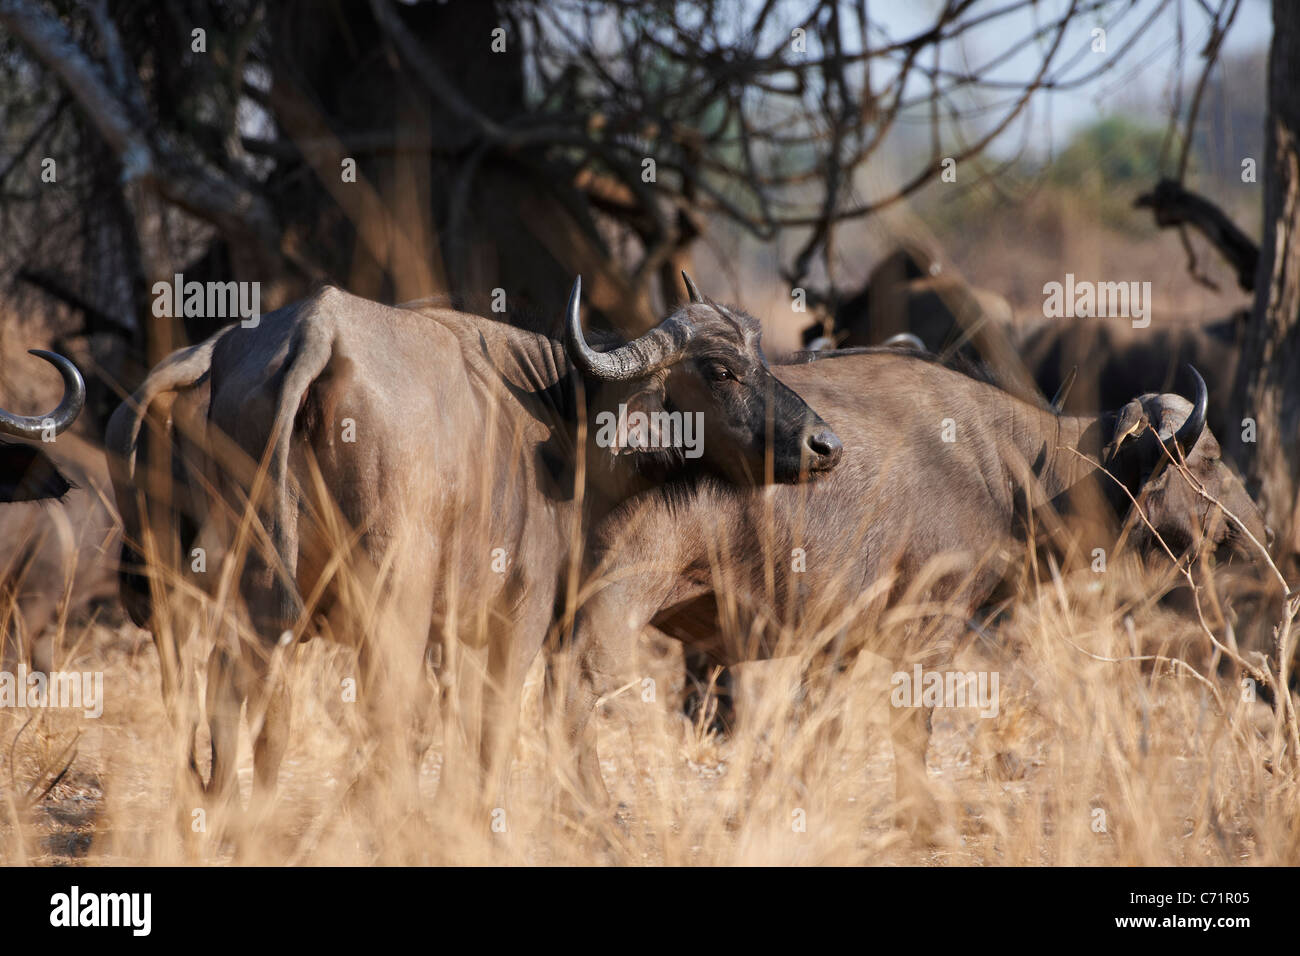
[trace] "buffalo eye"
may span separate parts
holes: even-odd
[[[711,363],[708,368],[708,374],[711,381],[720,383],[737,380],[735,374],[726,366],[720,363]]]

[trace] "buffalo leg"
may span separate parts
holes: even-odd
[[[601,700],[627,684],[635,660],[638,637],[664,602],[676,579],[657,580],[647,576],[610,583],[587,602],[576,614],[573,646],[576,671],[568,681],[563,697],[565,701],[563,727],[571,758],[576,756],[576,784],[580,792],[602,806],[609,803],[609,795],[600,772],[596,728],[592,719]],[[637,732],[632,728],[635,745]]]
[[[159,658],[161,691],[165,711],[172,726],[178,731],[185,732],[188,755],[188,769],[191,782],[201,792],[204,788],[198,767],[196,738],[198,727],[197,701],[192,698],[193,687],[182,662],[174,633],[167,633],[160,624],[154,622],[153,638]]]
[[[386,637],[361,644],[358,655],[359,685],[361,689],[368,742],[374,745],[354,788],[354,796],[362,802],[392,796],[395,787],[405,787],[412,804],[418,795],[419,768],[429,715],[423,712],[434,704],[425,673],[423,638],[417,642]]]
[[[513,746],[517,737],[519,720],[519,704],[523,682],[522,676],[514,665],[510,649],[501,647],[502,642],[494,640],[489,648],[487,680],[483,689],[483,702],[480,733],[480,745],[481,799],[495,810],[505,807],[510,774]]]
[[[801,783],[806,794],[812,791],[818,763],[825,761],[823,767],[838,767],[837,755],[842,739],[845,675],[855,663],[855,657],[845,655],[841,640],[833,645],[817,653],[805,668],[795,709],[796,721],[801,733],[808,741],[800,765]]]
[[[623,667],[635,652],[636,631],[619,627],[605,632],[597,639],[594,632],[576,645],[576,670],[564,693],[564,730],[566,741],[575,760],[576,785],[580,794],[602,806],[609,803],[609,795],[600,772],[596,725],[593,718],[600,699],[616,690],[624,673]],[[585,626],[586,615],[580,612],[576,620],[580,632]]]
[[[428,746],[434,700],[429,674],[430,662],[434,590],[432,557],[423,553],[406,539],[367,535],[362,543],[368,565],[378,568],[393,566],[392,577],[366,582],[369,593],[339,614],[337,631],[358,634],[356,686],[364,730],[365,759],[349,793],[349,804],[379,806],[400,790],[410,806],[418,800],[420,763]],[[374,615],[356,613],[373,605]]]
[[[239,662],[224,648],[216,647],[209,656],[206,700],[207,720],[210,732],[212,761],[207,791],[210,797],[219,805],[236,800],[238,794],[237,779],[238,734],[241,708],[244,700],[243,685],[239,671]]]
[[[604,555],[587,566],[587,579],[598,583],[594,592],[576,608],[567,650],[559,656],[559,668],[548,672],[548,693],[563,703],[559,726],[562,772],[567,778],[561,801],[571,806],[585,802],[598,808],[609,807],[609,794],[600,771],[597,722],[593,720],[597,706],[630,683],[628,678],[635,667],[637,639],[672,595],[688,602],[693,596],[680,586],[680,567],[666,551],[660,535],[620,534]],[[646,713],[642,707],[634,704],[634,712],[625,711],[626,697],[613,703],[631,717]],[[630,728],[635,746],[637,742],[636,728]],[[596,545],[593,555],[603,550]]]
[[[550,601],[535,600],[532,608],[521,617],[520,623],[507,634],[496,634],[489,647],[488,662],[488,679],[485,691],[484,722],[481,733],[481,758],[485,784],[489,789],[484,795],[490,799],[494,808],[505,806],[514,749],[518,736],[524,681],[529,668],[542,646],[552,614]]]
[[[284,648],[277,648],[269,654],[258,648],[246,648],[239,656],[220,646],[211,653],[208,666],[207,708],[212,750],[212,765],[208,790],[218,803],[237,802],[238,733],[242,706],[248,701],[248,718],[254,734],[254,769],[255,801],[269,799],[274,793],[280,764],[287,748],[289,729],[289,695],[277,662],[272,655],[283,653]]]
[[[254,800],[266,804],[274,795],[279,769],[287,749],[290,730],[290,696],[282,675],[276,674],[260,687],[262,700],[250,701],[250,709],[261,713],[261,724],[254,742]]]

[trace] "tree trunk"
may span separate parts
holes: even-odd
[[[503,289],[509,318],[523,322],[520,305],[544,312],[536,321],[547,329],[559,322],[574,272],[582,267],[592,281],[593,262],[608,269],[608,255],[563,169],[545,176],[532,158],[477,146],[465,121],[432,97],[375,21],[366,0],[345,0],[341,17],[318,17],[313,0],[295,0],[269,19],[276,65],[271,100],[283,132],[299,144],[334,139],[342,150],[325,149],[305,156],[314,176],[289,163],[274,174],[270,191],[291,246],[309,251],[324,277],[366,297],[397,302],[448,293],[472,311],[488,310],[495,289]],[[398,19],[423,53],[451,78],[467,104],[495,122],[527,113],[522,39],[513,28],[505,53],[487,53],[493,29],[511,25],[499,4],[477,0],[451,0],[441,4],[393,5]],[[340,141],[358,133],[390,129],[412,140],[405,148],[351,152]],[[340,159],[349,154],[357,160],[357,183],[340,182]]]
[[[1241,430],[1226,437],[1226,442],[1244,467],[1269,522],[1277,534],[1275,552],[1289,574],[1296,569],[1296,558],[1300,553],[1300,523],[1297,519],[1297,480],[1300,476],[1300,238],[1296,234],[1300,204],[1300,75],[1300,6],[1292,0],[1273,0],[1274,31],[1268,69],[1268,123],[1264,169],[1264,217],[1253,320],[1246,336],[1236,384],[1236,402],[1243,420]],[[1252,444],[1246,419],[1256,421],[1255,440]]]

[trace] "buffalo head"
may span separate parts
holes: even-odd
[[[842,444],[830,427],[799,396],[773,376],[761,349],[759,323],[745,312],[706,300],[684,273],[690,300],[652,330],[630,342],[597,352],[584,339],[579,313],[580,279],[575,283],[568,305],[565,341],[571,359],[588,379],[614,386],[605,390],[603,415],[612,414],[611,394],[628,414],[640,413],[649,425],[630,437],[620,436],[610,451],[637,455],[640,465],[662,466],[697,456],[709,470],[741,484],[765,481],[767,458],[772,459],[772,479],[790,483],[832,469],[841,458]],[[700,428],[698,447],[687,451],[663,441],[665,426],[688,419]]]
[[[1114,430],[1103,454],[1109,470],[1134,494],[1155,531],[1177,554],[1194,547],[1212,551],[1222,548],[1251,559],[1259,557],[1246,532],[1264,546],[1272,538],[1261,513],[1243,485],[1221,457],[1219,442],[1206,425],[1209,390],[1197,370],[1187,365],[1194,388],[1192,401],[1176,394],[1147,393],[1127,403],[1117,414]],[[1138,520],[1133,526],[1138,537],[1149,540],[1152,531]],[[1188,475],[1184,475],[1172,462],[1184,462]],[[1227,516],[1230,511],[1241,524]]]
[[[39,448],[31,445],[0,441],[0,502],[18,502],[61,497],[72,487],[46,453]],[[42,439],[63,432],[75,421],[85,402],[85,385],[79,372],[69,360],[57,354],[41,350],[29,352],[49,362],[59,370],[64,382],[64,395],[57,409],[44,416],[19,416],[0,409],[0,435],[37,439]]]

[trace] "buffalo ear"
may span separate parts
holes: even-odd
[[[618,395],[617,404],[624,407],[628,429],[626,435],[615,430],[614,441],[611,451],[616,455],[636,452],[638,439],[647,447],[656,447],[660,443],[654,415],[666,411],[666,395],[662,376],[652,376],[649,381],[638,382],[633,390]],[[637,420],[632,417],[637,412],[645,415],[645,429],[636,429]],[[619,411],[616,407],[608,410],[617,415]]]
[[[27,444],[0,442],[0,503],[33,501],[43,499],[60,499],[71,489],[72,485],[43,450]]]
[[[661,382],[639,390],[627,402],[629,414],[633,412],[641,412],[645,414],[648,422],[645,435],[650,447],[654,448],[661,447],[663,443],[659,434],[656,414],[667,411],[664,403],[665,395]]]
[[[1112,458],[1127,439],[1141,431],[1148,421],[1144,408],[1139,400],[1135,399],[1129,402],[1119,411],[1111,438],[1104,451],[1104,458]]]

